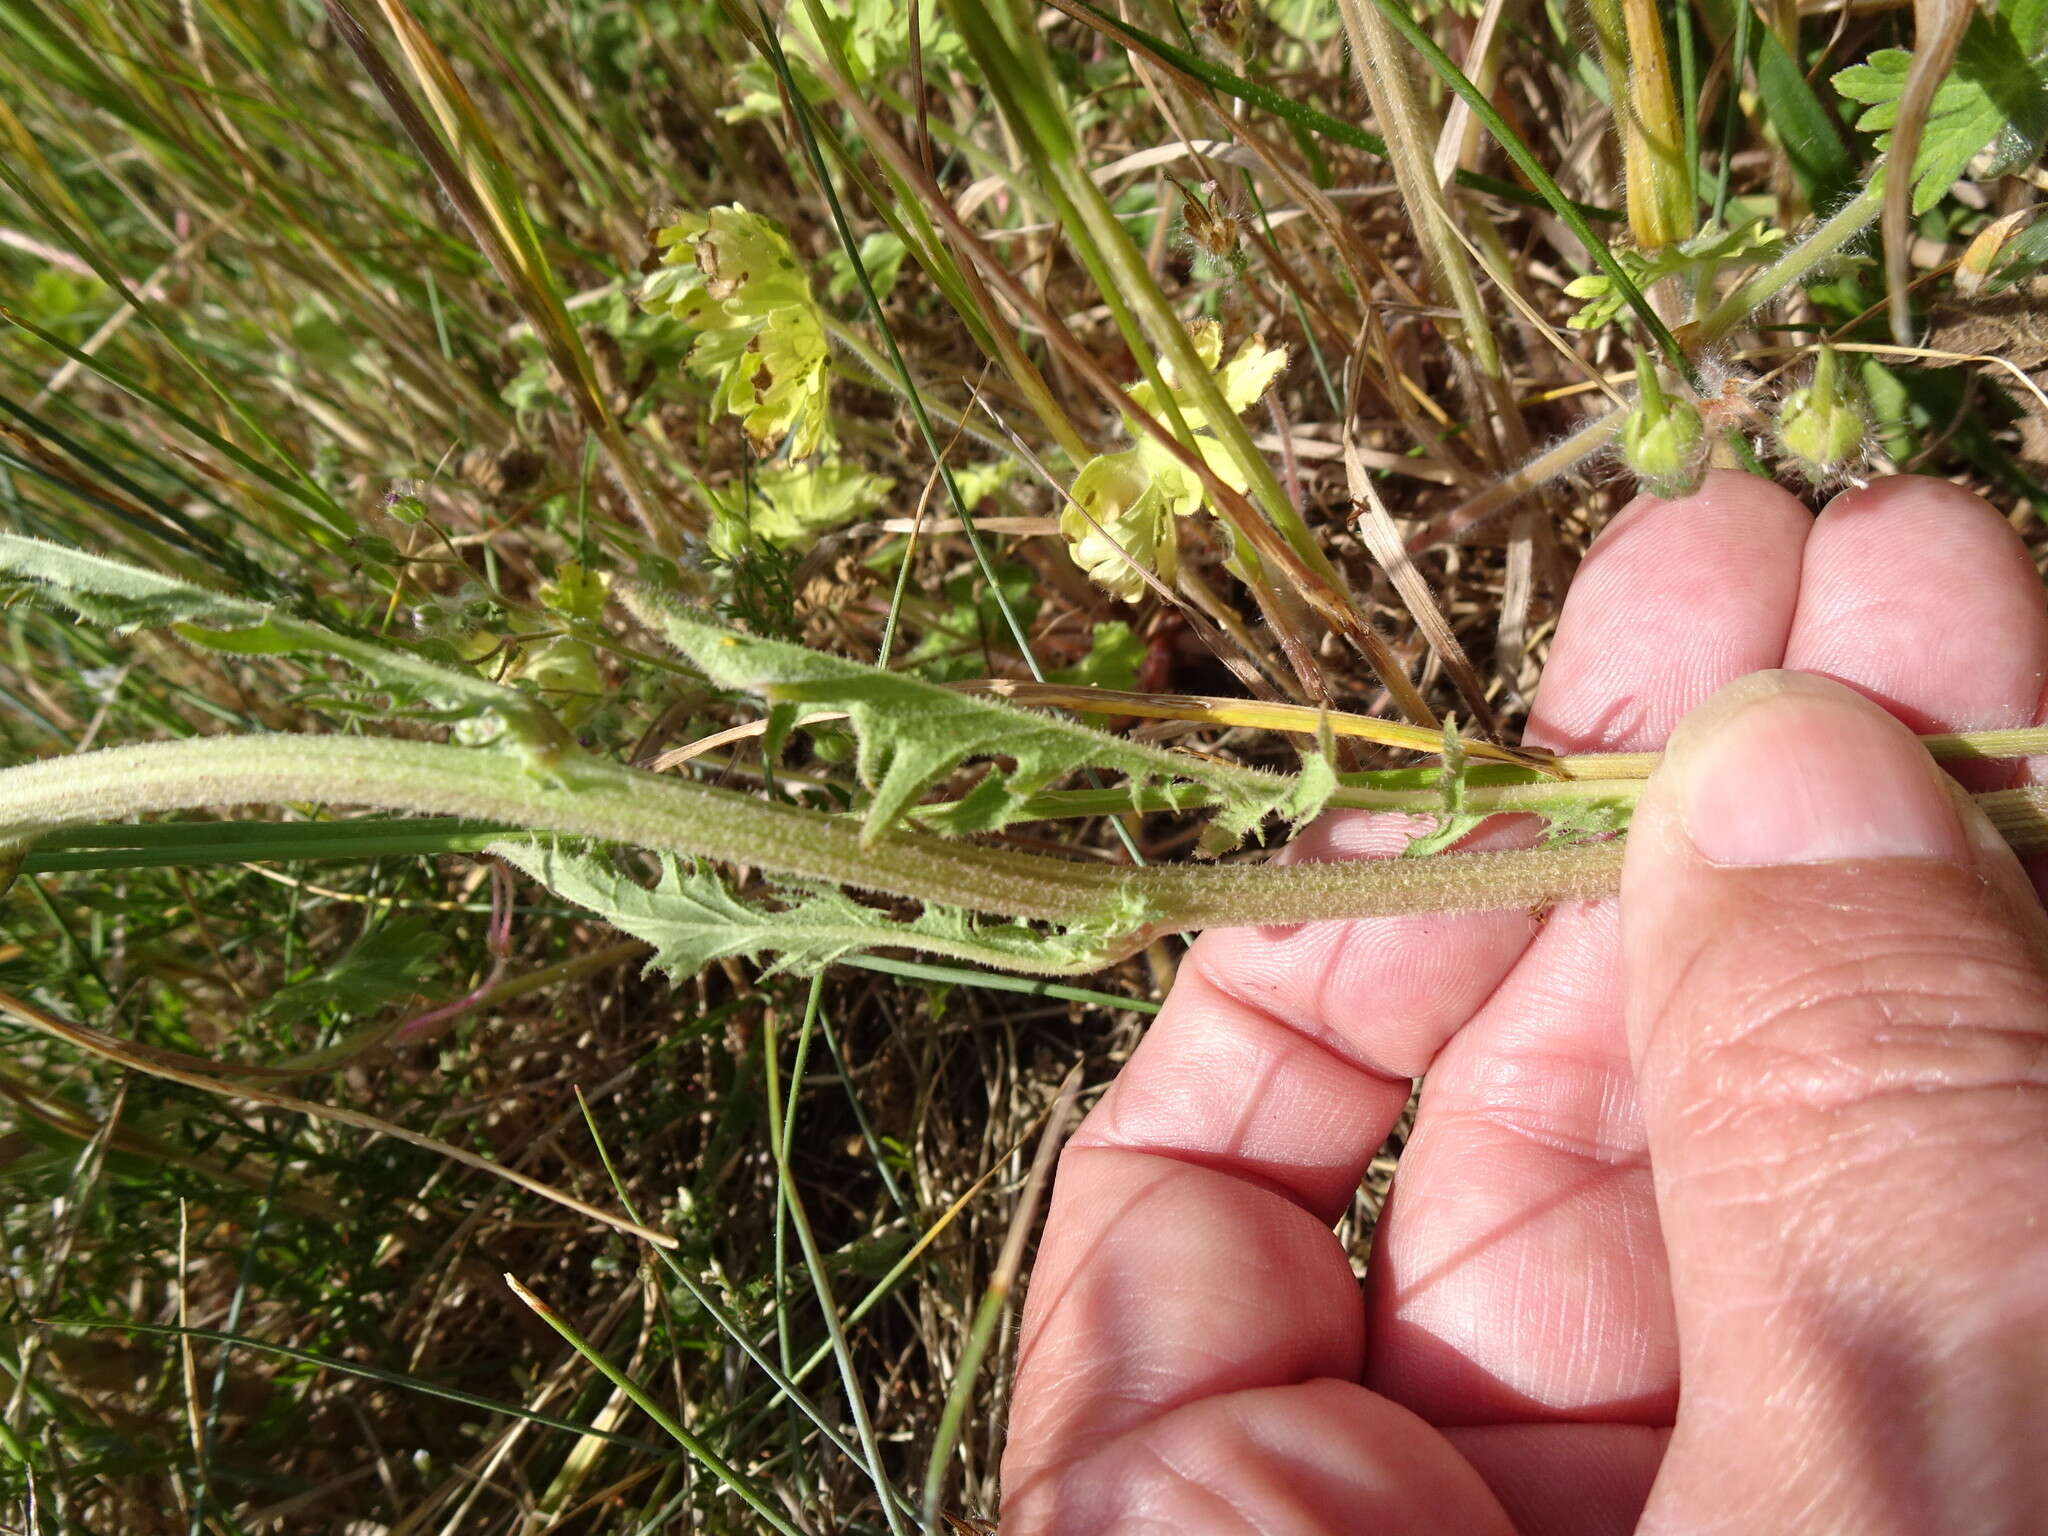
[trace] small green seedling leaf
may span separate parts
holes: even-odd
[[[384,922],[362,937],[340,958],[317,974],[276,991],[260,1009],[266,1017],[286,1024],[310,1021],[329,1009],[360,1019],[419,992],[441,974],[441,958],[450,944],[451,934],[418,918],[399,918]]]
[[[1189,782],[1207,787],[1220,802],[1203,846],[1212,853],[1234,846],[1274,814],[1296,826],[1320,810],[1337,784],[1327,760],[1312,754],[1300,775],[1290,777],[1186,755],[1116,737],[1061,717],[1023,709],[988,696],[965,693],[780,641],[745,635],[687,613],[643,589],[629,589],[624,598],[633,613],[691,659],[714,684],[754,694],[771,705],[771,740],[788,727],[800,712],[845,711],[858,738],[857,771],[869,794],[862,835],[870,843],[910,815],[921,797],[966,761],[998,759],[1012,766],[989,771],[941,815],[921,817],[923,824],[954,835],[995,830],[1020,818],[1033,795],[1068,774],[1090,766],[1122,774],[1134,784]]]
[[[2048,136],[2048,7],[2039,0],[2011,0],[1995,14],[1980,8],[1969,23],[1950,72],[1934,95],[1913,169],[1913,212],[1927,213],[1983,154],[1982,175],[1991,176],[2022,168],[2038,157]],[[1888,47],[1832,77],[1836,90],[1844,97],[1865,106],[1856,128],[1877,134],[1877,148],[1888,151],[1913,57],[1907,50]]]
[[[874,514],[894,486],[894,480],[835,458],[811,464],[763,467],[751,476],[751,485],[738,480],[710,494],[719,514],[711,541],[714,554],[727,558],[753,540],[788,549],[806,547],[824,533]]]
[[[1091,647],[1086,656],[1072,666],[1052,670],[1046,674],[1049,682],[1125,691],[1136,688],[1140,669],[1146,659],[1146,642],[1123,620],[1098,622],[1093,626]]]
[[[1689,292],[1707,291],[1723,268],[1764,262],[1779,254],[1786,240],[1786,232],[1754,220],[1728,229],[1711,226],[1692,238],[1649,254],[1626,248],[1615,250],[1616,259],[1640,291],[1674,277],[1681,279]],[[1582,300],[1580,309],[1565,322],[1573,329],[1590,329],[1610,323],[1621,315],[1628,305],[1607,274],[1596,270],[1579,276],[1565,286],[1565,295]]]

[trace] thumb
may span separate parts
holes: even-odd
[[[2048,1532],[2048,924],[2014,856],[1902,725],[1838,684],[1783,671],[1738,681],[1682,723],[1637,812],[1629,839],[1622,893],[1628,1021],[1671,1276],[1681,1350],[1681,1398],[1675,1433],[1641,1530],[1655,1532]]]

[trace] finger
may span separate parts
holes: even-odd
[[[1663,1456],[1668,1430],[1634,1425],[1585,1423],[1525,1423],[1451,1428],[1444,1436],[1480,1473],[1509,1516],[1517,1536],[1632,1536]]]
[[[1612,902],[1560,907],[1506,981],[1434,1062],[1368,1270],[1370,1354],[1366,1382],[1440,1423],[1480,1423],[1550,1417],[1668,1424],[1676,1396],[1676,1342],[1618,998],[1616,913]],[[1531,739],[1564,751],[1655,748],[1680,715],[1733,677],[1778,663],[1792,618],[1809,513],[1786,493],[1755,477],[1722,472],[1686,501],[1637,500],[1588,553],[1562,615],[1531,722]]]
[[[1526,912],[1494,913],[1209,932],[1192,947],[1170,998],[1123,1072],[1065,1149],[1027,1300],[1004,1477],[1006,1527],[1079,1532],[1078,1515],[1060,1509],[1061,1488],[1094,1486],[1087,1458],[1172,1410],[1214,1396],[1331,1378],[1356,1380],[1362,1368],[1363,1324],[1354,1272],[1330,1229],[1407,1100],[1411,1080],[1505,971],[1533,930]],[[1384,820],[1347,819],[1319,828],[1312,849],[1324,856],[1388,856],[1406,844],[1406,831]]]
[[[1841,496],[1823,512],[1809,545],[1805,588],[1785,664],[1833,677],[1876,699],[1918,731],[1987,729],[2048,722],[2048,612],[2038,575],[2017,532],[1980,498],[1938,480],[1899,476]],[[1950,770],[1973,791],[2040,779],[2048,760],[1959,764]],[[2039,893],[2048,894],[2048,858],[2026,860]]]
[[[1484,1481],[1437,1432],[1406,1411],[1350,1382],[1322,1380],[1207,1398],[1137,1428],[1064,1478],[1056,1510],[1043,1483],[1018,1490],[1005,1479],[1003,1536],[1172,1533],[1176,1536],[1350,1536],[1369,1529],[1376,1536],[1529,1536],[1513,1526]]]
[[[1643,1526],[1646,1531],[2042,1530],[2048,1517],[2048,1233],[2036,1216],[2048,1166],[2048,925],[2014,857],[1898,721],[1840,685],[1794,673],[1768,673],[1732,687],[1681,727],[1634,817],[1623,883],[1628,1021],[1671,1271],[1685,1382],[1684,1405]],[[1957,1171],[1930,1196],[1929,1159]]]
[[[1807,543],[1799,604],[1784,661],[1788,667],[1833,677],[1877,701],[1919,733],[2017,727],[2034,721],[2048,672],[2048,611],[2039,577],[2018,534],[1981,498],[1938,480],[1897,476],[1839,496],[1820,516]],[[2014,779],[2012,764],[1963,764],[1957,775],[1976,790],[2000,787]]]

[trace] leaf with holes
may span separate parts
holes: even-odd
[[[770,455],[786,442],[789,456],[801,459],[830,445],[825,321],[786,233],[776,222],[733,203],[702,214],[684,213],[656,234],[663,262],[641,285],[641,304],[668,313],[699,332],[686,364],[691,372],[714,385],[714,407],[739,418],[758,452]]]
[[[718,959],[776,955],[774,970],[810,974],[849,954],[879,949],[909,949],[1006,970],[1051,975],[1077,975],[1100,969],[1146,940],[1154,916],[1136,897],[1122,897],[1086,922],[1055,930],[981,919],[954,908],[930,906],[912,918],[898,918],[827,887],[779,890],[779,907],[755,905],[734,894],[712,870],[663,857],[658,883],[648,888],[600,857],[538,840],[498,843],[491,850],[558,895],[655,947],[649,965],[681,981]]]

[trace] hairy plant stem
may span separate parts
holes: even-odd
[[[1788,288],[1804,280],[1823,264],[1835,257],[1877,217],[1883,203],[1885,177],[1882,168],[1852,198],[1776,262],[1728,292],[1698,325],[1697,332],[1702,341],[1711,343],[1733,332],[1756,310]]]
[[[1160,933],[1191,929],[1520,906],[1612,893],[1618,879],[1622,847],[1616,842],[1578,843],[1525,851],[1287,866],[1253,863],[1135,869],[1074,861],[898,831],[865,842],[848,820],[583,757],[561,758],[545,773],[519,752],[475,750],[418,742],[280,734],[218,737],[111,749],[0,770],[0,842],[20,847],[54,828],[153,812],[252,803],[355,804],[488,819],[541,832],[618,842],[1006,917],[1070,924],[1123,923],[1125,936],[1103,955],[1126,953]],[[2048,849],[2048,788],[2026,788],[1977,797],[2004,835],[2021,851]],[[2040,749],[2043,732],[1992,733],[1989,747],[1969,737],[1941,738],[1949,756],[1976,756]],[[1629,780],[1538,784],[1553,799],[1573,791],[1632,799]],[[1529,808],[1499,795],[1468,810]]]

